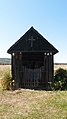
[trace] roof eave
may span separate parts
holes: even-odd
[[[52,51],[47,51],[49,50],[45,51],[46,50],[40,51],[38,50],[34,51],[36,50],[30,51],[12,51],[8,50],[7,53],[11,54],[14,53],[27,52],[33,52],[31,53],[36,52],[40,52],[47,53],[52,52],[53,56],[54,55],[59,52],[58,50]]]

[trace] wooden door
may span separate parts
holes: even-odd
[[[25,81],[23,81],[24,85],[23,83],[24,87],[34,88],[39,86],[39,82],[41,78],[41,72],[40,68],[34,69],[25,68],[24,76],[23,80]]]

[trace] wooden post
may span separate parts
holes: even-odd
[[[13,63],[13,55],[11,55],[11,70],[12,78],[11,87],[14,91],[14,87],[13,84],[14,86],[13,82],[14,78],[14,74]]]
[[[50,53],[46,53],[45,58],[45,63],[44,63],[46,70],[45,68],[46,74],[45,73],[46,76],[46,88],[47,90],[51,90],[51,83],[53,79],[53,55]]]
[[[17,54],[14,54],[13,61],[13,67],[14,71],[13,69],[14,75],[15,87],[15,89],[18,89],[19,87],[19,81],[18,83],[19,79],[19,75],[18,64],[18,58],[17,60],[18,56]]]
[[[15,87],[15,82],[16,78],[14,77],[16,77],[15,66],[15,54],[13,53],[11,57],[11,66],[12,78],[12,88],[14,91]]]
[[[48,56],[46,52],[46,61],[45,65],[46,69],[46,90],[48,90],[48,77],[49,73],[48,66],[49,65],[48,62]]]
[[[52,83],[54,80],[54,56],[52,54]]]
[[[50,53],[48,57],[48,90],[52,90],[51,87],[51,83],[53,82],[54,72],[54,66],[53,59],[53,55]]]
[[[52,55],[49,54],[48,59],[48,73],[49,71],[48,78],[48,90],[51,90],[51,86],[52,78]]]
[[[44,84],[45,87],[43,88],[46,89],[47,78],[46,73],[46,64],[47,56],[45,52],[44,54],[44,67],[43,72],[44,76],[43,74],[43,80],[42,80]]]
[[[12,76],[12,80],[14,80],[14,72],[13,61],[13,55],[11,55],[11,70]]]

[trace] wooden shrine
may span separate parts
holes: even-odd
[[[58,51],[55,47],[48,42],[39,32],[32,27],[18,40],[18,41],[9,48],[7,52],[10,54],[11,54],[12,58],[11,60],[12,62],[12,80],[14,80],[15,84],[15,89],[22,88],[41,89],[44,89],[49,90],[50,88],[50,82],[53,82],[54,72],[54,53],[55,55]]]

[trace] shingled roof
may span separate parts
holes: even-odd
[[[9,48],[7,52],[10,54],[20,52],[53,52],[51,53],[56,54],[58,51],[55,47],[46,40],[39,32],[32,27],[17,41],[18,42],[14,42],[16,43],[14,44]]]

